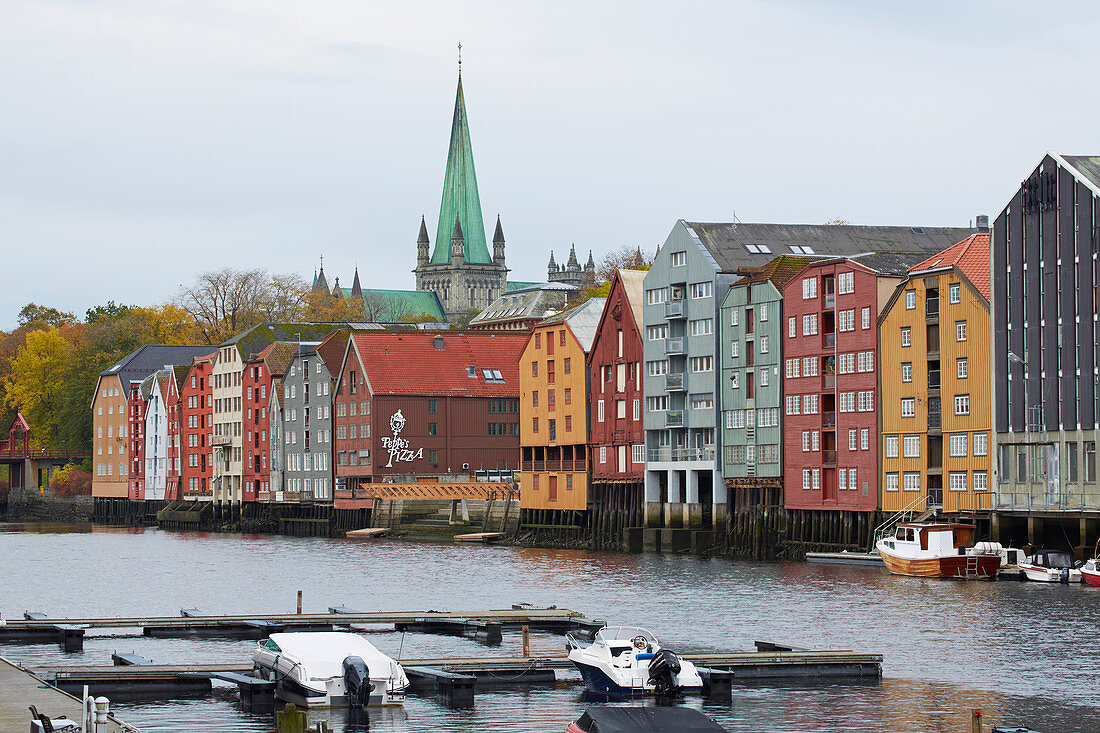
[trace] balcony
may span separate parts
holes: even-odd
[[[826,333],[823,337],[823,347],[827,349],[835,348],[836,342],[836,333]]]
[[[941,385],[941,375],[940,370],[929,370],[928,375],[928,390],[939,390]]]
[[[824,412],[822,415],[822,425],[826,428],[835,428],[837,419],[836,412]]]
[[[212,435],[210,439],[211,445],[218,446],[226,446],[231,444],[231,439],[229,436],[219,435]]]
[[[835,374],[827,373],[823,375],[823,389],[830,390],[835,388]]]
[[[713,461],[715,457],[715,450],[713,446],[695,447],[683,447],[671,448],[666,446],[647,450],[647,461],[652,462],[689,461]]]
[[[826,308],[831,308],[835,306],[836,298],[835,293],[828,293],[824,295],[824,303]]]
[[[678,319],[685,317],[685,309],[684,305],[685,301],[681,299],[682,300],[674,300],[666,302],[665,307],[665,314],[666,318],[671,319],[675,318]]]
[[[668,411],[666,414],[665,427],[684,427],[684,414],[682,410],[678,410],[674,411]]]
[[[673,374],[666,374],[665,385],[665,391],[685,391],[685,381],[683,373],[675,373]]]
[[[669,338],[671,339],[666,339],[665,350],[666,355],[682,354],[684,353],[683,346],[683,338]]]
[[[835,466],[837,462],[837,450],[822,450],[822,465],[827,466]]]
[[[942,428],[941,411],[932,411],[930,410],[928,414],[928,429],[932,431],[940,431]]]

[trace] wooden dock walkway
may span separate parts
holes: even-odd
[[[42,713],[52,718],[65,716],[79,724],[82,712],[80,699],[63,691],[49,686],[29,672],[0,656],[0,731],[16,732],[29,730],[31,721],[29,706],[34,705]],[[107,726],[108,733],[133,732],[137,730],[110,716]]]

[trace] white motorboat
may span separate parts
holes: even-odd
[[[277,682],[275,694],[279,699],[309,708],[321,707],[398,705],[403,704],[408,680],[400,664],[384,654],[360,635],[346,632],[294,632],[271,634],[269,638],[260,642],[252,655],[256,676]]]
[[[679,658],[669,650],[661,647],[654,635],[644,629],[628,626],[616,626],[600,629],[590,646],[582,647],[572,635],[567,635],[569,650],[568,658],[579,670],[589,690],[598,693],[615,696],[639,696],[653,694],[659,696],[673,696],[685,692],[701,692],[702,678],[693,663]]]
[[[1070,552],[1061,550],[1050,550],[1044,549],[1036,552],[1018,563],[1018,567],[1028,580],[1044,582],[1079,583],[1082,579],[1080,570]]]

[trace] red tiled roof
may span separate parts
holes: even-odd
[[[957,267],[982,295],[988,301],[990,297],[990,233],[977,233],[917,264],[912,270],[917,271],[945,267]]]
[[[375,394],[453,395],[457,396],[516,397],[519,393],[519,360],[529,335],[525,332],[424,332],[393,333],[361,332],[353,335],[353,342],[359,353],[368,379]],[[487,381],[483,369],[499,370],[503,381]],[[442,339],[442,348],[437,348],[435,339]],[[468,376],[471,365],[476,376]]]

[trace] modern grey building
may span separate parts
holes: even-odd
[[[718,386],[719,363],[716,341],[719,306],[740,267],[765,265],[779,255],[853,255],[871,252],[938,252],[974,233],[974,229],[946,227],[898,227],[835,225],[800,225],[690,222],[679,220],[660,249],[644,283],[643,329],[645,369],[647,471],[645,494],[647,524],[651,526],[725,526],[727,494],[715,446],[721,446],[721,391]]]
[[[333,381],[324,361],[316,351],[317,343],[302,343],[292,358],[284,376],[282,386],[282,485],[287,501],[333,501],[332,434],[331,406]]]
[[[998,513],[1028,515],[1028,536],[1034,535],[1034,520],[1043,517],[1079,517],[1079,526],[1068,525],[1069,534],[1079,529],[1079,545],[1092,540],[1084,513],[1100,510],[1096,454],[1100,389],[1100,306],[1097,295],[1100,282],[1100,156],[1063,156],[1048,152],[1023,182],[994,223],[992,243],[993,421],[997,461],[995,471]]]

